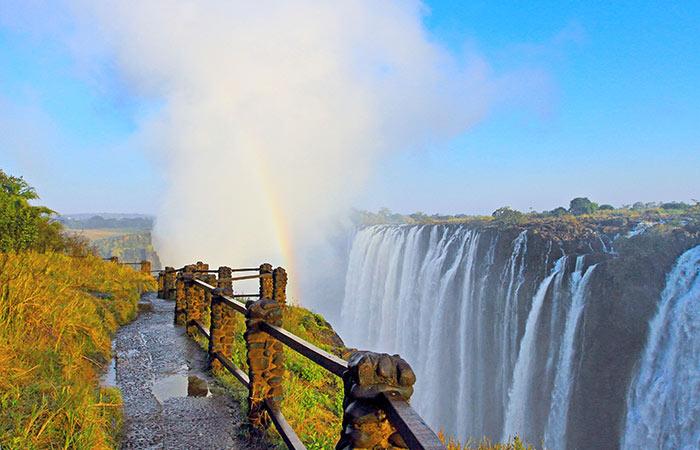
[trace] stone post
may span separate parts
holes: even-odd
[[[151,262],[147,260],[142,260],[140,263],[140,271],[143,273],[150,274],[151,270]]]
[[[215,275],[208,273],[209,265],[200,261],[196,262],[196,270],[199,272],[196,272],[195,277],[200,280],[206,283],[215,287],[216,286]],[[200,312],[199,314],[200,318],[209,317],[210,310],[209,310],[212,298],[210,292],[202,288],[203,294],[203,298],[202,302],[200,306]]]
[[[223,368],[220,362],[214,358],[214,354],[217,353],[231,360],[235,335],[236,312],[230,307],[223,303],[224,288],[217,288],[212,292],[211,303],[209,353],[210,368],[215,372],[222,372]]]
[[[282,312],[281,306],[276,300],[269,298],[263,298],[256,301],[249,301],[247,305],[245,338],[247,350],[247,358],[250,383],[248,402],[249,410],[248,414],[250,423],[256,428],[262,430],[266,429],[270,423],[270,419],[265,409],[265,401],[269,402],[273,408],[279,408],[283,394],[284,356],[282,344],[271,337],[260,329],[260,324],[264,321],[272,325],[281,326]]]
[[[174,321],[176,325],[186,325],[187,317],[187,296],[189,288],[192,283],[193,275],[192,271],[194,267],[188,264],[178,276],[176,281],[175,310],[175,314]]]
[[[202,287],[194,283],[193,280],[197,275],[195,274],[191,281],[185,284],[186,310],[186,316],[187,334],[193,338],[197,336],[198,332],[196,326],[190,324],[192,320],[201,321],[204,309],[205,291]]]
[[[228,296],[233,295],[232,282],[232,271],[230,267],[222,266],[218,268],[218,277],[216,286],[222,290],[222,294]]]
[[[273,297],[276,301],[282,305],[286,305],[286,294],[287,276],[286,271],[281,266],[273,270]]]
[[[348,360],[348,369],[343,376],[345,397],[343,402],[344,412],[341,436],[335,450],[408,448],[406,443],[387,419],[386,411],[382,407],[378,397],[383,393],[391,392],[407,402],[411,398],[416,377],[408,363],[397,355],[380,354],[366,351],[355,351]]]
[[[177,273],[173,267],[165,267],[164,294],[164,299],[175,300],[176,298],[175,292],[176,290],[176,277]]]
[[[110,262],[117,263],[119,262],[119,260],[117,256],[111,256],[109,259]]]
[[[164,276],[163,272],[159,272],[157,279],[158,286],[157,297],[159,298],[163,298],[164,282]]]
[[[273,281],[271,276],[262,276],[266,274],[272,274],[272,266],[268,263],[264,263],[259,266],[259,274],[261,275],[259,282],[260,284],[259,289],[260,299],[268,299],[273,298]]]

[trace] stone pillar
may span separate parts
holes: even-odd
[[[158,288],[157,295],[158,298],[163,298],[164,282],[164,276],[163,272],[159,272],[157,279]]]
[[[265,410],[264,403],[269,400],[273,408],[279,408],[283,394],[284,356],[282,344],[260,330],[260,323],[264,321],[272,325],[281,326],[282,312],[281,304],[270,298],[264,298],[256,301],[249,301],[247,305],[245,338],[247,350],[247,358],[250,383],[248,403],[249,409],[248,415],[250,423],[258,429],[266,429],[270,423],[270,419]]]
[[[217,288],[222,289],[222,295],[230,296],[233,295],[232,282],[232,270],[230,267],[222,266],[218,270]]]
[[[408,363],[397,355],[381,354],[363,351],[355,351],[348,360],[348,369],[343,376],[345,397],[343,402],[344,412],[341,436],[335,450],[408,448],[406,444],[389,421],[378,397],[383,393],[393,392],[406,401],[411,398],[416,377]]]
[[[215,287],[216,285],[215,279],[215,275],[208,273],[209,265],[200,261],[196,262],[196,270],[195,277],[200,280],[206,283]],[[200,310],[199,314],[200,318],[209,317],[211,300],[211,296],[210,292],[202,288],[203,294],[203,299],[200,305]]]
[[[187,315],[187,297],[188,291],[192,283],[193,275],[192,271],[194,266],[189,265],[184,267],[183,271],[178,275],[176,283],[175,308],[175,316],[174,321],[176,325],[186,325]]]
[[[273,297],[276,301],[282,305],[286,305],[286,294],[287,276],[286,271],[281,266],[273,270]]]
[[[173,267],[165,267],[164,294],[164,299],[175,300],[176,298],[175,292],[176,290],[176,279],[177,273]]]
[[[187,334],[193,338],[199,334],[196,326],[189,324],[194,320],[201,321],[204,309],[205,294],[205,290],[200,286],[191,281],[185,284],[186,310],[186,314]]]
[[[143,260],[140,264],[140,271],[143,273],[150,274],[151,270],[151,262],[147,260]]]
[[[218,288],[213,291],[211,304],[209,354],[211,369],[215,372],[222,372],[223,368],[220,362],[213,357],[215,352],[229,359],[232,358],[235,331],[236,313],[232,308],[223,303],[224,289]]]
[[[117,263],[119,262],[119,260],[117,256],[111,256],[109,259],[110,262]]]
[[[273,298],[273,281],[271,276],[262,276],[267,274],[272,275],[273,270],[271,264],[267,263],[259,265],[259,273],[261,276],[259,282],[259,289],[260,299],[268,299]]]

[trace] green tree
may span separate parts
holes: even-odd
[[[598,209],[601,210],[613,210],[615,209],[612,205],[608,204],[602,204],[604,205],[600,205]]]
[[[520,222],[523,217],[523,213],[519,211],[513,209],[508,206],[504,206],[499,208],[492,213],[492,217],[498,221],[509,224],[515,224]]]
[[[598,209],[598,204],[591,201],[587,198],[583,197],[579,197],[571,200],[570,203],[569,212],[575,215],[590,214],[594,212]]]
[[[32,187],[21,177],[10,176],[0,169],[0,252],[34,250],[44,251],[58,249],[62,246],[61,229],[60,224],[55,224],[50,217],[53,211],[46,207],[30,205],[30,201],[39,198],[36,190]]]

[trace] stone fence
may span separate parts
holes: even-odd
[[[185,327],[189,336],[203,335],[209,342],[208,351],[211,368],[214,372],[228,371],[248,389],[248,418],[252,426],[263,431],[273,424],[290,450],[305,448],[279,409],[284,399],[284,345],[297,352],[342,379],[344,384],[344,415],[336,449],[445,449],[436,435],[409,405],[416,377],[408,363],[399,356],[363,351],[355,351],[346,362],[281,328],[286,302],[287,272],[282,268],[264,264],[256,268],[233,269],[225,266],[211,271],[206,263],[198,262],[178,269],[167,267],[158,273],[158,297],[174,300],[174,323]],[[244,336],[247,352],[247,373],[236,366],[232,361],[236,313],[245,316]],[[259,279],[259,293],[234,295],[233,282]],[[210,327],[204,325],[204,317],[209,317]],[[233,276],[245,272],[254,274]],[[247,298],[246,304],[237,298]]]

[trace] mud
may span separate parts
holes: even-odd
[[[239,406],[230,396],[207,372],[206,353],[186,336],[183,328],[173,326],[173,302],[156,298],[154,294],[147,294],[140,302],[150,304],[140,307],[140,315],[135,321],[119,330],[114,342],[114,361],[103,381],[109,384],[115,384],[122,392],[124,404],[124,425],[122,433],[122,449],[251,449],[268,447],[257,440],[249,440],[245,417],[241,412]]]

